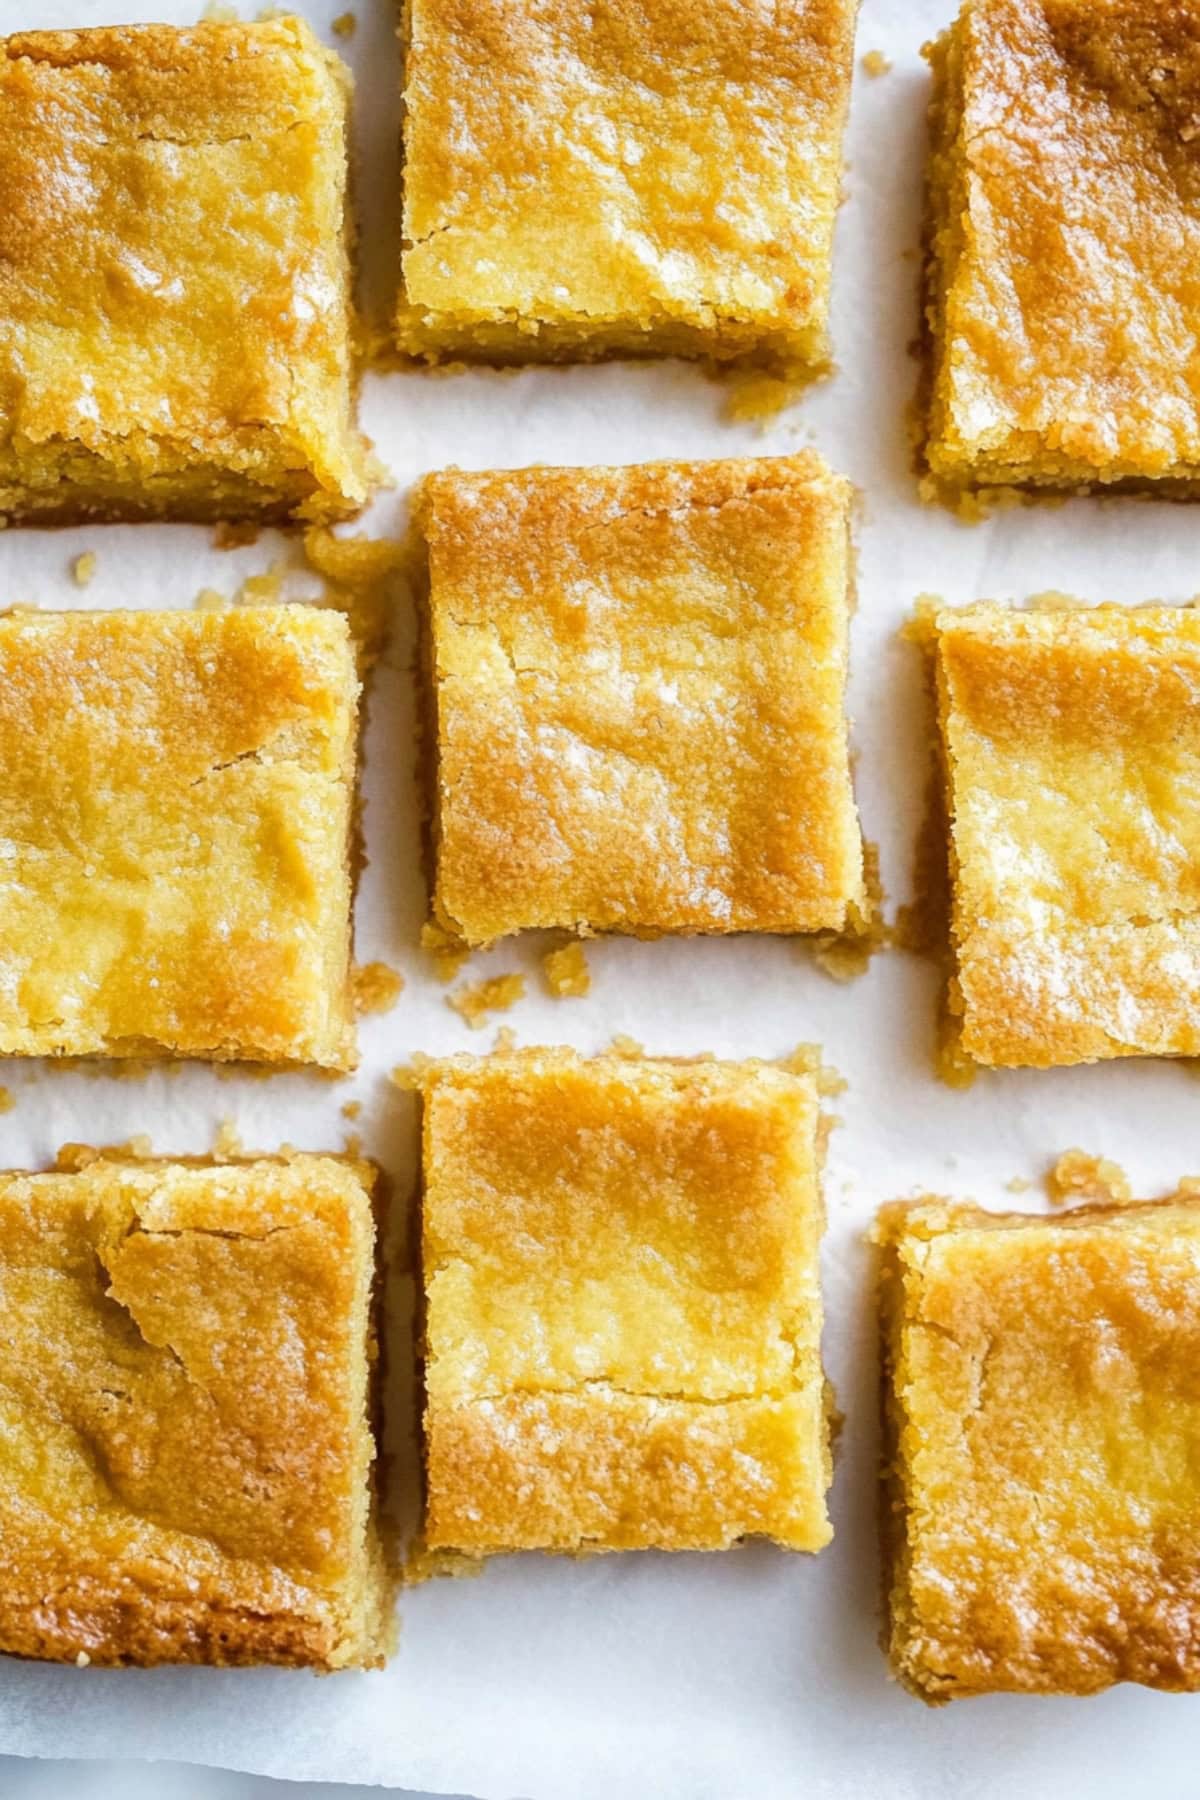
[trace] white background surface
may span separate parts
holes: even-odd
[[[403,1596],[400,1650],[385,1673],[317,1679],[281,1671],[74,1671],[13,1662],[0,1667],[0,1751],[31,1755],[171,1757],[312,1780],[355,1780],[531,1800],[770,1800],[862,1794],[964,1800],[1001,1795],[1192,1795],[1200,1701],[1125,1689],[1087,1702],[986,1699],[929,1712],[890,1683],[877,1644],[875,1353],[870,1264],[861,1237],[879,1201],[928,1188],[1004,1205],[1010,1177],[1036,1178],[1062,1149],[1078,1144],[1120,1160],[1144,1194],[1200,1169],[1196,1076],[1169,1064],[984,1077],[966,1094],[941,1087],[931,1073],[936,975],[909,957],[882,955],[860,983],[834,986],[788,941],[610,942],[591,946],[592,996],[556,1003],[539,990],[536,940],[474,958],[471,974],[526,969],[531,993],[507,1019],[523,1043],[569,1041],[586,1052],[627,1031],[657,1052],[776,1055],[815,1040],[848,1081],[827,1172],[826,1360],[847,1415],[832,1498],[836,1543],[815,1560],[756,1545],[713,1557],[497,1560],[478,1579],[430,1584]],[[394,373],[367,379],[364,422],[397,480],[368,520],[374,533],[401,530],[410,482],[429,468],[785,452],[813,442],[861,488],[860,602],[853,635],[852,705],[864,828],[880,844],[891,903],[904,897],[927,773],[918,666],[895,632],[922,590],[960,601],[1059,587],[1095,599],[1185,598],[1200,587],[1200,509],[1115,501],[1009,512],[978,528],[917,505],[908,450],[926,76],[917,51],[952,10],[944,0],[864,0],[858,50],[886,50],[893,72],[856,83],[834,290],[838,375],[765,428],[723,421],[727,392],[691,367],[668,365],[433,377]],[[199,1068],[136,1082],[19,1067],[5,1075],[18,1107],[0,1120],[0,1165],[43,1163],[65,1138],[107,1142],[148,1130],[158,1151],[206,1150],[219,1120],[232,1117],[249,1148],[340,1146],[344,1098],[363,1099],[363,1142],[405,1189],[411,1178],[411,1106],[384,1079],[410,1053],[487,1048],[493,1033],[468,1033],[415,947],[425,903],[418,851],[408,627],[403,618],[372,697],[366,772],[368,870],[360,897],[358,955],[399,966],[408,984],[396,1011],[362,1024],[363,1066],[353,1081],[219,1079]],[[188,605],[204,585],[227,591],[272,560],[275,541],[220,554],[201,530],[139,527],[0,536],[0,601],[66,605]],[[358,71],[367,251],[379,271],[395,256],[397,59],[389,0],[358,0],[359,34],[344,50]],[[171,0],[0,0],[3,27],[196,15]],[[84,597],[66,579],[72,554],[96,550],[98,574]],[[346,0],[311,0],[300,8],[323,30]]]

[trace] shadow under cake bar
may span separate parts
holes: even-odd
[[[622,0],[599,8],[585,0],[405,0],[403,284],[397,326],[400,349],[416,357],[511,362],[627,355],[684,355],[761,363],[789,372],[823,370],[829,361],[827,326],[833,232],[842,180],[841,144],[850,86],[856,0],[779,0],[770,8],[729,0]]]
[[[272,606],[225,612],[9,613],[0,625],[0,1054],[213,1057],[350,1068],[356,1055],[349,983],[351,879],[349,860],[359,687],[349,629],[341,613],[302,606]]]
[[[510,1550],[720,1549],[745,1534],[764,1534],[795,1550],[818,1550],[831,1539],[824,1498],[831,1474],[827,1391],[820,1360],[818,1100],[814,1079],[765,1064],[579,1058],[565,1050],[529,1050],[486,1059],[457,1058],[429,1066],[423,1078],[426,1540],[429,1547],[479,1555]]]
[[[771,459],[466,474],[451,470],[426,478],[417,495],[417,520],[428,552],[428,647],[436,763],[432,772],[436,918],[443,927],[473,945],[536,926],[639,933],[852,931],[866,912],[862,846],[852,790],[844,703],[850,599],[849,484],[809,454]]]
[[[1200,374],[1195,349],[1200,317],[1200,0],[966,0],[956,24],[934,44],[928,310],[932,358],[927,454],[932,475],[958,488],[1005,484],[1062,487],[1161,485],[1191,494],[1200,476]]]
[[[0,1650],[25,1656],[96,1664],[277,1663],[328,1668],[381,1664],[391,1639],[390,1590],[375,1526],[371,1490],[374,1445],[369,1412],[374,1229],[369,1165],[332,1157],[297,1155],[221,1165],[99,1159],[74,1172],[0,1175],[0,1385],[5,1477],[0,1485]]]
[[[365,451],[353,419],[346,197],[348,73],[300,19],[280,18],[245,24],[210,21],[185,30],[158,25],[28,33],[0,40],[0,517],[41,523],[117,517],[330,519],[356,512],[368,496]]]
[[[954,971],[949,1000],[964,1055],[981,1065],[1041,1067],[1129,1055],[1200,1054],[1200,612],[1191,608],[1106,606],[1023,611],[986,603],[936,615],[934,631],[941,734],[950,826]]]
[[[884,1529],[891,1657],[904,1685],[929,1702],[988,1692],[1088,1694],[1123,1680],[1169,1690],[1200,1689],[1200,1385],[1200,1196],[1184,1191],[1171,1201],[1083,1209],[1058,1218],[997,1214],[941,1201],[885,1208],[881,1218],[888,1435]]]

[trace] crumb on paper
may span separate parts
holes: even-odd
[[[235,1160],[245,1155],[243,1140],[232,1119],[227,1117],[221,1120],[214,1138],[212,1154],[215,1161],[220,1162]]]
[[[499,1055],[511,1054],[517,1047],[517,1035],[511,1026],[505,1025],[498,1028],[492,1047],[492,1054]]]
[[[86,551],[74,557],[71,564],[72,579],[77,587],[84,588],[90,584],[96,572],[98,558],[94,551]]]
[[[891,934],[884,921],[883,910],[885,896],[881,880],[878,845],[864,840],[863,853],[866,906],[861,912],[854,908],[845,930],[817,934],[807,941],[816,965],[833,980],[846,983],[857,979],[866,973],[875,954],[890,944]]]
[[[74,1659],[76,1668],[84,1668],[89,1666],[91,1661],[89,1653],[81,1649]]]
[[[212,542],[215,549],[222,551],[251,546],[257,543],[262,528],[255,520],[223,520],[216,525],[213,532]]]
[[[556,998],[582,997],[590,993],[591,975],[583,943],[573,941],[547,952],[543,958],[543,969],[547,986]]]
[[[10,1112],[14,1109],[16,1102],[11,1090],[6,1087],[0,1087],[0,1115]]]
[[[764,427],[799,399],[809,384],[806,379],[786,378],[759,371],[728,375],[729,387],[723,411],[724,420],[734,423],[759,423]]]
[[[873,79],[881,77],[889,73],[893,66],[891,60],[880,49],[870,49],[861,56],[861,67],[868,77]]]
[[[362,1153],[362,1139],[359,1133],[346,1133],[343,1138],[343,1154],[352,1160],[360,1160]]]
[[[361,1116],[363,1109],[363,1102],[359,1099],[351,1099],[343,1103],[341,1107],[341,1113],[344,1118],[351,1121],[355,1121]]]
[[[1014,1176],[1007,1181],[1005,1185],[1006,1191],[1014,1195],[1022,1195],[1030,1191],[1032,1184],[1026,1177]]]
[[[846,1091],[849,1083],[836,1069],[823,1061],[821,1046],[810,1042],[800,1042],[789,1055],[779,1060],[779,1066],[788,1072],[814,1076],[818,1092],[824,1098],[831,1098]]]
[[[1060,1207],[1079,1202],[1098,1204],[1115,1204],[1128,1202],[1132,1196],[1130,1183],[1123,1169],[1113,1161],[1073,1148],[1063,1153],[1045,1175],[1045,1190],[1051,1205]]]
[[[618,1033],[612,1037],[610,1045],[610,1052],[616,1056],[638,1061],[646,1056],[644,1045],[639,1041],[626,1033]]]
[[[391,1084],[402,1092],[420,1092],[424,1085],[426,1074],[436,1059],[423,1052],[414,1052],[407,1063],[395,1066],[390,1072],[388,1078]]]
[[[438,924],[431,921],[421,926],[420,947],[432,958],[437,978],[444,983],[450,983],[470,956],[470,950],[462,941]]]
[[[336,36],[345,39],[353,37],[357,27],[357,15],[352,11],[345,11],[334,18],[331,23],[331,29]]]
[[[974,1084],[979,1072],[979,1066],[966,1055],[962,1048],[962,1022],[959,1016],[951,1012],[943,996],[939,1017],[934,1063],[936,1076],[946,1086],[956,1090],[966,1090]]]
[[[403,977],[391,966],[381,961],[374,961],[363,965],[354,966],[351,979],[354,1008],[358,1015],[385,1014],[393,1009],[404,987]]]
[[[236,595],[236,604],[249,607],[263,605],[277,605],[281,600],[287,565],[282,561],[276,561],[266,570],[256,575],[250,575],[241,582]]]
[[[226,610],[231,607],[232,603],[228,598],[217,590],[210,587],[206,587],[199,590],[196,595],[193,604],[194,608],[199,611],[210,612]]]
[[[395,586],[409,566],[410,553],[405,543],[395,539],[373,539],[363,535],[340,537],[327,527],[315,526],[304,531],[303,548],[306,564],[326,583],[322,604],[345,613],[358,648],[361,673],[372,666],[383,652],[396,602]]]
[[[461,1016],[471,1029],[482,1029],[488,1013],[507,1010],[523,997],[525,989],[524,974],[510,973],[491,977],[472,983],[465,983],[446,996],[446,1004]]]

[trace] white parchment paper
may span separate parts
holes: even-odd
[[[954,1800],[1013,1795],[1192,1796],[1200,1701],[1127,1689],[1084,1702],[987,1699],[930,1713],[891,1684],[877,1646],[876,1367],[870,1264],[861,1236],[880,1200],[928,1189],[1010,1206],[1009,1179],[1037,1179],[1059,1151],[1078,1144],[1119,1160],[1144,1194],[1200,1171],[1197,1079],[1171,1063],[981,1077],[969,1092],[949,1092],[930,1072],[937,977],[910,956],[882,955],[859,983],[837,987],[787,941],[598,942],[588,947],[594,986],[587,1000],[552,1001],[541,987],[534,939],[474,958],[470,975],[524,969],[530,994],[507,1018],[522,1043],[569,1042],[588,1052],[627,1032],[656,1052],[773,1056],[814,1040],[848,1081],[827,1169],[826,1360],[847,1416],[832,1499],[837,1539],[815,1560],[756,1545],[715,1556],[497,1559],[478,1579],[434,1582],[403,1596],[400,1651],[384,1673],[321,1678],[276,1671],[106,1671],[0,1664],[0,1753],[179,1758],[299,1778],[381,1782],[501,1800],[759,1800],[868,1795]],[[876,80],[857,70],[835,278],[836,376],[766,426],[726,422],[727,391],[685,365],[367,378],[364,419],[396,481],[366,521],[374,535],[403,530],[411,481],[428,469],[786,452],[812,442],[862,490],[852,692],[861,809],[893,904],[905,897],[926,776],[919,666],[895,632],[921,591],[959,602],[1059,588],[1095,599],[1185,598],[1200,587],[1200,508],[1111,501],[1003,513],[974,528],[917,504],[905,420],[913,389],[920,184],[927,82],[918,47],[950,18],[951,0],[864,0],[858,51],[882,50],[894,66]],[[468,1032],[416,946],[425,907],[416,817],[411,632],[402,617],[372,693],[365,782],[368,867],[357,906],[358,958],[392,962],[408,984],[394,1012],[362,1022],[362,1069],[341,1085],[295,1075],[265,1081],[189,1068],[132,1081],[18,1065],[1,1072],[17,1103],[0,1121],[0,1166],[42,1165],[65,1139],[109,1142],[148,1132],[158,1152],[206,1150],[226,1117],[252,1148],[341,1146],[346,1098],[361,1099],[363,1144],[406,1189],[412,1178],[412,1109],[385,1074],[413,1053],[487,1049],[494,1032]],[[272,533],[240,551],[216,552],[206,530],[146,526],[0,534],[0,604],[187,606],[206,585],[227,593],[279,553]],[[396,251],[398,62],[390,0],[357,0],[358,34],[335,43],[357,70],[366,260],[375,293],[387,287]],[[197,16],[186,0],[0,0],[0,29]],[[299,7],[324,34],[347,0],[301,0]],[[98,572],[85,594],[70,583],[70,558],[94,549]]]

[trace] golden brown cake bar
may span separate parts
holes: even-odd
[[[0,517],[46,522],[98,517],[335,518],[357,510],[367,496],[365,448],[354,426],[346,217],[348,73],[299,19],[282,17],[255,23],[207,22],[185,29],[157,25],[23,33],[0,41]]]
[[[348,979],[351,889],[349,852],[358,687],[353,646],[342,614],[300,606],[271,606],[224,612],[10,613],[0,625],[0,1055],[167,1055],[352,1066],[355,1052]]]
[[[856,0],[780,0],[772,7],[717,0],[407,0],[403,286],[398,322],[399,347],[413,356],[509,362],[622,355],[692,355],[812,372],[826,366],[832,238],[841,182],[841,142],[850,84]]]
[[[848,484],[810,454],[774,459],[431,476],[419,491],[418,516],[428,550],[433,704],[436,714],[435,909],[439,924],[474,944],[533,926],[636,932],[797,932],[851,928],[865,908],[862,849],[851,784],[844,707],[849,601]]]
[[[426,1300],[426,1535],[429,1546],[477,1555],[509,1550],[719,1549],[745,1534],[766,1535],[793,1549],[817,1550],[831,1538],[824,1498],[830,1475],[817,1258],[822,1216],[816,1169],[817,1096],[813,1080],[769,1065],[582,1059],[561,1049],[435,1063],[425,1074],[423,1259]]]
[[[938,614],[935,626],[940,715],[951,825],[952,923],[956,968],[950,999],[966,1055],[980,1064],[1049,1066],[1126,1055],[1196,1055],[1200,1043],[1200,616],[1190,608],[1151,607],[1021,611],[983,604]]]
[[[889,1442],[885,1507],[891,1656],[902,1682],[929,1702],[988,1692],[1087,1694],[1124,1680],[1173,1691],[1200,1686],[1200,1197],[1184,1192],[1172,1201],[1081,1210],[1055,1219],[991,1213],[943,1202],[885,1208],[881,1221]]]
[[[1200,475],[1200,279],[1200,0],[966,0],[956,24],[933,47],[929,321],[933,363],[927,458],[933,474],[952,486],[1166,484],[1192,493]]]
[[[331,1668],[381,1664],[390,1639],[390,1599],[370,1501],[373,1440],[368,1414],[373,1235],[371,1167],[332,1157],[297,1155],[218,1166],[98,1160],[76,1173],[0,1175],[0,1430],[5,1448],[0,1495],[0,1650],[25,1656],[96,1664],[277,1663]]]

